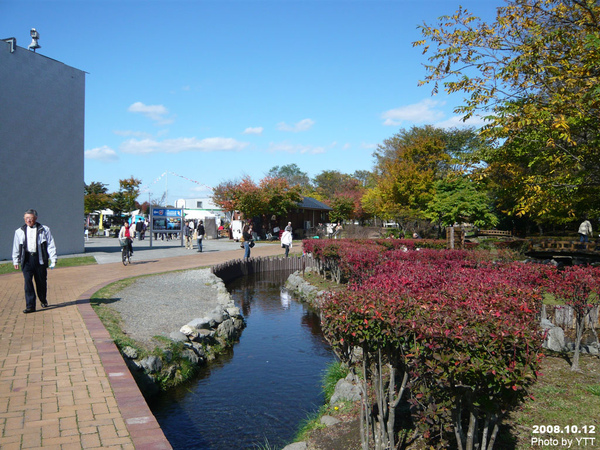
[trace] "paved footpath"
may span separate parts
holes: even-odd
[[[90,296],[104,286],[114,281],[133,276],[212,265],[244,256],[238,244],[228,241],[206,241],[205,252],[201,253],[162,243],[150,248],[147,242],[135,243],[133,263],[125,268],[119,260],[114,241],[98,239],[86,244],[86,254],[93,254],[101,264],[67,268],[56,268],[48,273],[48,299],[50,307],[31,314],[22,314],[25,306],[22,272],[0,276],[0,446],[2,450],[37,448],[61,449],[102,448],[129,449],[167,449],[171,448],[108,333],[89,304]],[[258,243],[252,251],[252,257],[282,255],[282,249],[276,244]]]

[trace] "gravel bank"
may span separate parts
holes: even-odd
[[[211,273],[210,269],[201,269],[139,278],[135,283],[119,292],[120,298],[109,306],[119,312],[124,322],[124,331],[132,338],[137,341],[148,343],[152,342],[152,337],[157,335],[168,337],[172,331],[179,331],[181,327],[196,318],[201,318],[206,316],[220,305],[226,306],[232,299],[221,280]]]

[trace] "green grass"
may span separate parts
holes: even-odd
[[[57,268],[72,267],[98,264],[93,256],[84,256],[82,257],[73,257],[59,258],[56,265]],[[4,274],[16,272],[13,266],[12,262],[4,262],[0,264],[0,274]]]
[[[347,367],[340,362],[337,361],[330,364],[327,368],[322,380],[323,386],[323,390],[325,397],[326,404],[328,403],[334,393],[336,384],[340,379],[344,378],[348,375],[349,371]]]
[[[585,387],[586,390],[592,394],[600,397],[600,385],[593,385]]]
[[[261,444],[254,444],[253,447],[254,448],[258,450],[277,450],[277,448],[271,445],[266,437],[265,438],[265,442]]]
[[[598,441],[598,431],[600,431],[600,387],[598,383],[600,371],[600,361],[598,357],[583,355],[580,360],[581,372],[574,372],[570,370],[570,362],[564,357],[554,355],[545,357],[542,363],[541,376],[531,390],[534,400],[527,401],[522,407],[510,413],[509,417],[504,421],[507,426],[501,433],[495,447],[502,448],[502,444],[511,445],[519,449],[540,448],[530,444],[533,437],[554,438],[561,442],[561,438],[566,436],[559,434],[547,433],[542,436],[533,434],[534,426],[543,425],[556,425],[562,428],[574,425],[580,427],[594,425],[596,429],[596,445]],[[585,437],[584,433],[568,437]],[[573,444],[572,448],[581,448]]]

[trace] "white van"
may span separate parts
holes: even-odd
[[[243,221],[239,220],[235,220],[231,221],[231,226],[232,236],[235,241],[239,241],[242,236],[243,225]]]

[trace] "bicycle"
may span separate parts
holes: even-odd
[[[130,240],[126,239],[125,240],[120,242],[122,250],[122,261],[124,266],[127,266],[130,262],[130,256],[131,258],[129,241]]]

